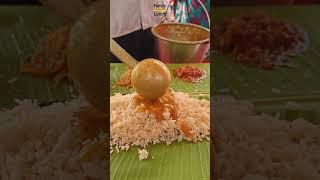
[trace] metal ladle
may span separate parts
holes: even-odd
[[[142,60],[143,61],[139,62],[128,53],[117,43],[112,39],[110,39],[110,51],[121,61],[126,64],[131,68],[132,68],[131,81],[132,86],[139,95],[151,100],[159,98],[167,92],[170,86],[171,82],[171,76],[170,72],[165,64],[158,60],[150,58]]]

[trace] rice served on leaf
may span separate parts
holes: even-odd
[[[183,140],[196,142],[204,139],[208,139],[210,134],[210,104],[208,100],[192,98],[186,93],[178,92],[171,92],[164,98],[160,100],[161,105],[164,105],[162,113],[154,113],[162,107],[154,104],[147,104],[139,103],[139,97],[136,93],[124,95],[118,94],[111,97],[111,118],[110,122],[111,130],[111,140],[110,145],[113,153],[113,149],[127,150],[132,146],[137,146],[145,148],[150,144],[155,144],[163,142],[168,145],[177,140],[179,142]],[[149,109],[145,106],[152,107]],[[169,101],[171,97],[173,100]],[[145,160],[145,156],[142,156]]]
[[[9,110],[0,111],[0,179],[4,180],[19,179],[33,180],[34,179],[76,179],[80,180],[95,179],[108,179],[106,174],[107,168],[107,161],[105,157],[101,158],[101,150],[105,155],[105,150],[97,148],[99,144],[106,144],[106,133],[95,128],[98,132],[96,137],[84,141],[81,123],[75,123],[79,122],[75,114],[82,110],[82,108],[88,105],[79,98],[65,104],[61,103],[57,103],[44,107],[39,107],[37,103],[30,100],[18,101],[16,106]],[[92,129],[90,126],[85,129]],[[93,123],[96,120],[91,119]]]
[[[215,104],[214,117],[214,145],[215,153],[216,172],[217,179],[230,180],[238,179],[241,180],[278,180],[282,179],[299,180],[320,180],[320,127],[302,119],[298,119],[292,122],[285,121],[269,115],[256,115],[253,109],[253,105],[247,102],[236,100],[230,97],[217,97]]]

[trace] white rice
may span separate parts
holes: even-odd
[[[218,179],[229,180],[236,180],[234,179],[246,180],[320,180],[320,130],[319,126],[311,124],[303,119],[298,119],[292,122],[283,121],[268,115],[255,115],[252,104],[245,102],[237,101],[230,97],[218,97],[215,104],[214,121],[215,157],[216,167]]]
[[[214,146],[216,150],[215,159],[219,179],[228,180],[238,179],[245,180],[278,180],[282,179],[299,180],[320,180],[320,131],[319,127],[299,118],[293,122],[287,122],[268,115],[255,115],[251,103],[237,101],[230,97],[217,97],[214,114],[215,136],[217,140]],[[81,156],[86,150],[88,146],[96,141],[101,142],[105,141],[105,135],[101,134],[96,140],[85,142],[82,148],[77,128],[69,122],[74,118],[72,114],[87,104],[78,99],[65,104],[59,103],[41,108],[36,103],[29,100],[17,101],[18,105],[11,109],[0,111],[0,180],[24,179],[28,180],[39,179],[86,179],[90,177],[100,179],[107,179],[106,171],[107,161],[98,159],[87,162],[80,161]],[[111,129],[113,150],[117,151],[119,148],[124,150],[131,146],[145,147],[149,144],[164,142],[168,144],[176,140],[180,141],[184,139],[191,140],[182,133],[176,133],[177,124],[169,118],[165,121],[157,123],[153,117],[141,112],[135,112],[132,100],[132,95],[118,95],[111,97]],[[195,140],[201,140],[209,136],[209,101],[194,99],[183,93],[174,93],[178,106],[178,116],[186,120],[195,135],[199,137]],[[141,149],[139,158],[144,159],[148,157],[147,149]]]
[[[196,142],[208,138],[210,135],[210,104],[208,100],[200,100],[195,98],[191,98],[188,94],[180,92],[173,92],[177,105],[177,113],[178,119],[172,119],[169,113],[164,113],[164,120],[157,122],[156,118],[152,114],[145,112],[137,111],[137,107],[133,101],[133,97],[137,94],[131,94],[125,95],[117,94],[111,97],[111,117],[110,123],[111,129],[111,139],[110,146],[122,150],[127,150],[132,146],[136,146],[145,148],[150,144],[155,144],[163,142],[168,145],[175,141],[180,141],[184,140]],[[179,122],[176,120],[180,119],[179,121],[184,121],[190,129],[193,136],[193,138],[187,137],[180,128]]]
[[[143,150],[138,149],[139,159],[140,161],[148,158],[148,151],[145,149],[141,149]]]
[[[95,159],[85,162],[80,160],[81,154],[85,152],[93,141],[88,140],[82,147],[78,127],[71,125],[71,120],[74,119],[73,114],[78,111],[81,106],[87,105],[78,98],[65,104],[61,103],[57,103],[46,107],[40,108],[37,103],[29,100],[19,101],[17,106],[9,110],[0,111],[0,180],[17,180],[24,179],[28,180],[41,179],[51,180],[64,179],[75,179],[84,180],[89,178],[107,179],[106,170],[107,160]],[[94,141],[101,142],[105,142],[106,138],[105,134],[101,134]]]

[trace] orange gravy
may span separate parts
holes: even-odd
[[[139,95],[134,96],[133,101],[134,99],[134,102],[138,108],[139,111],[146,112],[153,114],[157,120],[159,122],[163,120],[164,120],[164,111],[165,113],[167,108],[168,112],[169,110],[170,116],[173,120],[177,120],[177,106],[175,100],[175,99],[172,93],[169,92],[167,93],[161,97],[155,100],[150,100],[143,97]]]
[[[187,137],[192,139],[193,137],[193,133],[192,135],[191,129],[188,125],[188,124],[183,121],[180,121],[180,128],[182,131]]]

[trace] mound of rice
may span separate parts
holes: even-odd
[[[89,158],[89,160],[83,160],[84,155],[89,151],[93,144],[106,142],[106,136],[103,132],[95,138],[84,142],[80,137],[79,126],[71,124],[71,120],[75,120],[74,113],[79,111],[81,107],[88,105],[79,98],[65,104],[61,103],[56,103],[49,106],[40,108],[37,103],[29,100],[22,101],[18,101],[16,106],[10,110],[4,110],[0,112],[0,180],[6,180],[23,179],[27,180],[44,179],[77,179],[81,180],[94,179],[107,179],[106,171],[107,165],[106,159],[96,158]]]
[[[247,102],[237,101],[230,97],[218,97],[216,100],[214,114],[214,139],[216,175],[218,179],[229,180],[289,180],[320,180],[320,128],[302,119],[298,119],[292,122],[285,121],[269,115],[255,115],[252,104]]]
[[[178,141],[186,140],[196,142],[208,138],[210,134],[210,104],[208,100],[200,100],[195,98],[191,98],[188,94],[180,92],[172,92],[177,105],[177,119],[172,119],[169,113],[164,112],[164,118],[162,121],[158,121],[153,114],[146,112],[138,111],[138,107],[134,102],[135,93],[125,95],[117,94],[111,97],[111,117],[110,123],[111,139],[110,144],[112,153],[115,148],[119,153],[119,150],[127,150],[132,146],[137,146],[145,148],[150,144],[154,144],[164,142],[168,145],[177,140]],[[188,127],[193,137],[188,136],[183,130],[181,123]],[[140,153],[140,157],[144,157]]]

